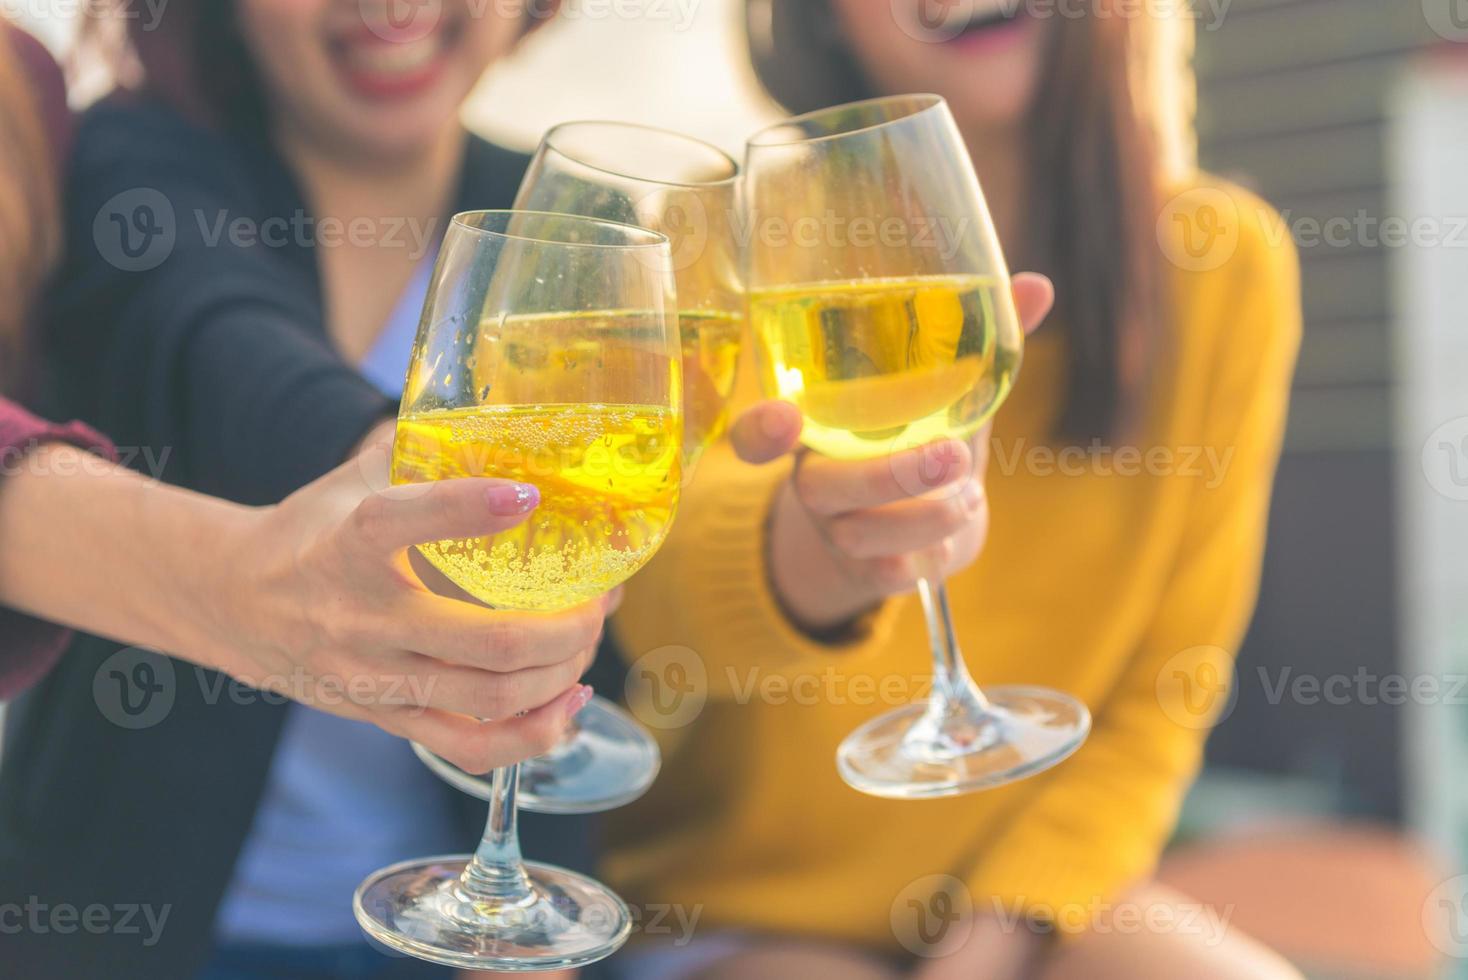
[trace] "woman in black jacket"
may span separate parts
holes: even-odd
[[[65,256],[45,334],[60,414],[75,415],[107,432],[120,444],[169,451],[162,476],[171,482],[245,503],[275,502],[387,432],[433,248],[449,216],[458,210],[509,206],[526,161],[462,131],[457,108],[483,70],[535,23],[514,5],[417,5],[406,24],[338,0],[175,0],[158,20],[129,19],[145,83],[95,106],[80,123],[67,187]],[[476,835],[483,804],[457,800],[420,767],[404,743],[371,727],[280,703],[206,672],[178,671],[171,709],[156,725],[122,728],[98,712],[92,683],[116,646],[84,637],[11,716],[0,777],[0,896],[27,896],[46,907],[132,909],[131,928],[89,929],[28,929],[5,938],[5,965],[23,976],[371,976],[433,970],[415,963],[377,957],[364,947],[350,911],[351,890],[364,874],[394,859],[459,850]],[[550,835],[527,826],[527,851],[557,863],[577,865],[578,825],[561,820]]]

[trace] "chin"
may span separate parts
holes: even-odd
[[[375,102],[365,107],[348,95],[345,105],[333,114],[338,122],[331,127],[340,137],[332,141],[347,147],[365,163],[379,159],[385,162],[410,158],[436,146],[449,128],[459,125],[459,100],[446,94],[439,97],[404,100],[393,103]]]
[[[1012,129],[1022,124],[1027,114],[1030,99],[1022,94],[1011,98],[1002,99],[987,98],[981,101],[966,100],[961,96],[948,98],[953,113],[961,128],[991,131],[999,131]]]
[[[364,163],[379,162],[384,164],[410,161],[430,151],[438,145],[448,125],[457,125],[457,117],[431,128],[423,126],[421,122],[414,126],[392,126],[384,124],[354,131],[345,142],[352,147],[351,153]]]

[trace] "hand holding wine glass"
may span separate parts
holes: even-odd
[[[564,722],[584,703],[589,690],[576,683],[594,656],[606,615],[615,607],[617,595],[600,596],[555,613],[494,610],[432,594],[408,568],[408,551],[416,544],[462,535],[474,536],[507,532],[533,517],[539,499],[535,489],[507,480],[486,478],[387,488],[386,455],[370,451],[272,506],[250,513],[240,532],[216,542],[232,583],[207,590],[225,600],[197,610],[209,625],[197,645],[211,665],[246,683],[271,687],[317,709],[374,724],[395,735],[419,740],[469,770],[484,771],[523,759],[553,745]]]
[[[736,230],[739,168],[734,160],[711,144],[676,133],[625,122],[569,122],[548,131],[532,160],[513,205],[518,209],[578,215],[639,226],[668,235],[678,298],[683,389],[682,480],[687,483],[701,454],[724,434],[743,332],[744,304]],[[596,697],[579,714],[555,749],[521,766],[521,807],[534,811],[554,813],[597,812],[630,803],[650,787],[661,765],[657,743],[631,716],[610,701]],[[492,784],[463,771],[417,743],[415,752],[437,775],[464,792],[489,800]]]
[[[985,427],[1008,396],[1020,371],[1025,333],[1004,256],[970,158],[946,102],[936,95],[901,95],[811,112],[760,131],[747,143],[745,196],[752,231],[745,250],[751,324],[766,396],[791,402],[800,410],[800,439],[807,449],[775,510],[776,585],[820,604],[804,611],[808,626],[833,626],[878,596],[916,584],[928,633],[934,683],[927,699],[874,717],[848,736],[837,751],[837,765],[846,782],[864,793],[895,798],[939,797],[1000,785],[1055,766],[1081,746],[1091,726],[1086,706],[1067,693],[1025,685],[980,690],[958,649],[945,583],[946,572],[976,556],[983,536],[984,496],[971,471],[986,459]],[[843,588],[810,590],[810,570],[788,565],[844,555],[827,571],[853,571]],[[805,526],[806,542],[781,536]],[[764,421],[780,430],[779,418],[767,408]]]
[[[492,533],[472,533],[419,546],[420,555],[458,587],[495,608],[549,614],[581,605],[618,587],[651,558],[669,532],[680,493],[683,430],[681,352],[668,238],[628,225],[557,214],[505,210],[456,215],[439,255],[413,352],[392,451],[392,480],[400,485],[480,476],[536,486],[540,502],[530,519]],[[354,896],[354,913],[366,933],[394,949],[444,966],[505,971],[545,971],[585,965],[609,955],[630,935],[632,913],[618,897],[589,877],[521,859],[516,823],[519,765],[493,771],[485,832],[474,854],[403,861],[367,877]]]
[[[844,460],[808,455],[777,496],[771,516],[771,577],[785,609],[800,626],[814,632],[837,629],[886,597],[915,591],[919,580],[936,567],[938,576],[949,577],[970,564],[981,550],[987,531],[987,504],[983,492],[989,426],[967,441],[948,440],[896,453],[890,459]],[[732,424],[729,438],[737,455],[748,464],[763,464],[799,450],[801,429],[800,409],[788,402],[768,399],[746,409]],[[1011,282],[1017,311],[1026,334],[1036,330],[1053,305],[1054,291],[1047,277],[1019,272]],[[928,498],[915,496],[915,487],[932,492]]]

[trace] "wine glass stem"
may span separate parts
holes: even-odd
[[[933,706],[952,706],[954,701],[968,701],[968,706],[980,712],[988,712],[991,706],[977,686],[972,682],[957,643],[945,585],[942,579],[934,577],[922,577],[917,584],[927,625],[934,663]]]
[[[524,868],[518,840],[516,799],[519,779],[519,765],[512,765],[492,772],[490,807],[484,835],[473,856],[460,877],[459,886],[465,898],[477,904],[484,904],[494,908],[525,906],[535,902],[535,894]]]

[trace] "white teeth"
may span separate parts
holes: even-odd
[[[439,50],[439,39],[435,36],[412,41],[387,44],[354,44],[347,47],[345,54],[352,67],[376,74],[404,74],[419,70],[435,58]]]

